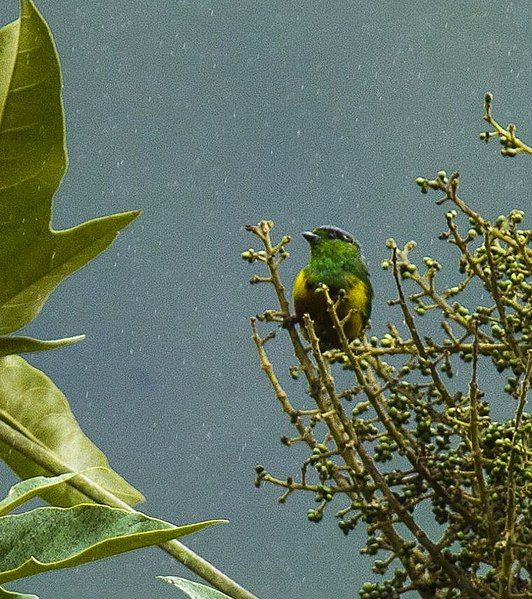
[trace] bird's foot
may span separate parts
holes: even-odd
[[[295,325],[299,323],[299,319],[297,315],[288,315],[283,318],[281,325],[282,328],[287,329],[295,327]]]

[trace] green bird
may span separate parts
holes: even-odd
[[[321,226],[311,231],[307,231],[301,234],[310,243],[310,258],[308,263],[297,275],[294,281],[292,292],[297,320],[301,322],[303,315],[307,312],[313,321],[322,349],[341,348],[340,340],[327,310],[324,294],[315,291],[322,284],[327,285],[332,298],[336,300],[341,289],[345,290],[345,296],[336,311],[341,320],[352,310],[344,325],[344,331],[349,341],[360,338],[366,328],[371,312],[373,289],[369,279],[369,275],[358,244],[352,235],[335,226]]]

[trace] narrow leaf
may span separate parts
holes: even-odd
[[[63,394],[45,374],[30,365],[20,356],[8,356],[0,359],[0,418],[49,449],[74,472],[86,471],[84,475],[100,485],[130,505],[144,500],[143,495],[111,469],[105,456],[82,432]],[[0,457],[23,479],[50,474],[41,467],[0,441]],[[63,483],[40,493],[44,500],[55,505],[69,506],[90,501],[87,497],[67,484]]]
[[[0,599],[39,599],[39,597],[35,595],[31,594],[19,593],[15,591],[9,591],[0,586]]]
[[[0,336],[0,357],[9,355],[43,351],[48,350],[55,349],[76,343],[84,339],[85,335],[76,336],[54,340],[40,340],[24,336]]]
[[[221,521],[208,521],[182,526],[176,526],[143,514],[100,505],[84,504],[69,508],[44,507],[20,514],[0,517],[0,584],[51,570],[71,567],[148,546],[162,543],[200,530]]]
[[[217,590],[202,584],[182,578],[169,576],[171,577],[157,577],[171,585],[175,586],[185,593],[190,599],[230,599],[229,596]]]
[[[60,282],[110,245],[120,230],[129,224],[139,213],[131,212],[99,218],[67,230],[56,231],[51,228],[52,198],[65,172],[67,163],[59,61],[51,32],[31,0],[21,0],[21,18],[0,30],[0,335],[17,330],[28,323],[38,314],[49,295]]]
[[[77,473],[66,473],[66,474],[50,477],[38,476],[20,482],[11,487],[7,497],[0,501],[0,517],[12,511],[18,506],[28,501],[34,497],[40,494],[44,491],[65,482],[74,477]]]

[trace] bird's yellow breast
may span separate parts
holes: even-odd
[[[319,338],[323,349],[341,348],[340,342],[332,321],[328,313],[324,295],[316,292],[312,287],[308,285],[305,269],[302,269],[295,278],[292,290],[296,314],[300,320],[306,312],[314,322],[315,331]],[[347,286],[345,298],[336,311],[341,319],[347,316],[348,312],[352,311],[344,326],[344,331],[349,341],[359,338],[362,334],[368,319],[368,304],[370,300],[368,289],[364,283],[353,275],[351,284]]]

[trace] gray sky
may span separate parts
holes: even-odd
[[[279,475],[295,474],[304,453],[281,446],[279,437],[292,433],[259,370],[246,317],[272,305],[270,290],[246,284],[254,269],[240,260],[240,252],[251,244],[241,225],[272,217],[279,232],[296,236],[284,274],[287,285],[306,258],[307,247],[298,232],[323,224],[336,224],[354,233],[363,247],[376,291],[372,326],[381,336],[394,313],[385,303],[392,293],[391,278],[377,266],[386,255],[384,240],[392,235],[402,242],[415,237],[420,246],[419,256],[431,254],[452,263],[452,253],[436,239],[443,226],[442,211],[412,183],[417,175],[433,175],[441,168],[462,172],[462,196],[488,217],[529,205],[530,162],[500,158],[496,144],[486,147],[479,142],[484,91],[494,92],[496,115],[504,122],[515,121],[532,139],[530,2],[370,1],[252,1],[206,0],[101,2],[41,0],[37,4],[53,30],[62,60],[70,169],[56,197],[54,224],[59,229],[102,214],[140,208],[145,212],[105,255],[61,285],[27,333],[50,338],[86,333],[87,341],[74,347],[28,358],[50,375],[67,396],[84,431],[105,451],[114,467],[147,495],[146,512],[177,523],[223,516],[232,522],[191,537],[188,544],[262,598],[351,599],[369,573],[370,561],[358,554],[362,532],[344,538],[331,517],[319,525],[308,524],[305,515],[313,497],[295,496],[279,507],[275,488],[253,488],[254,465],[260,462]],[[54,573],[25,581],[19,588],[47,598],[170,597],[176,591],[154,580],[155,575],[187,575],[187,571],[155,548],[62,573]],[[7,0],[0,8],[2,24],[16,17],[17,1]],[[290,355],[286,339],[281,335],[273,354],[286,363]],[[13,479],[5,470],[5,490]]]

